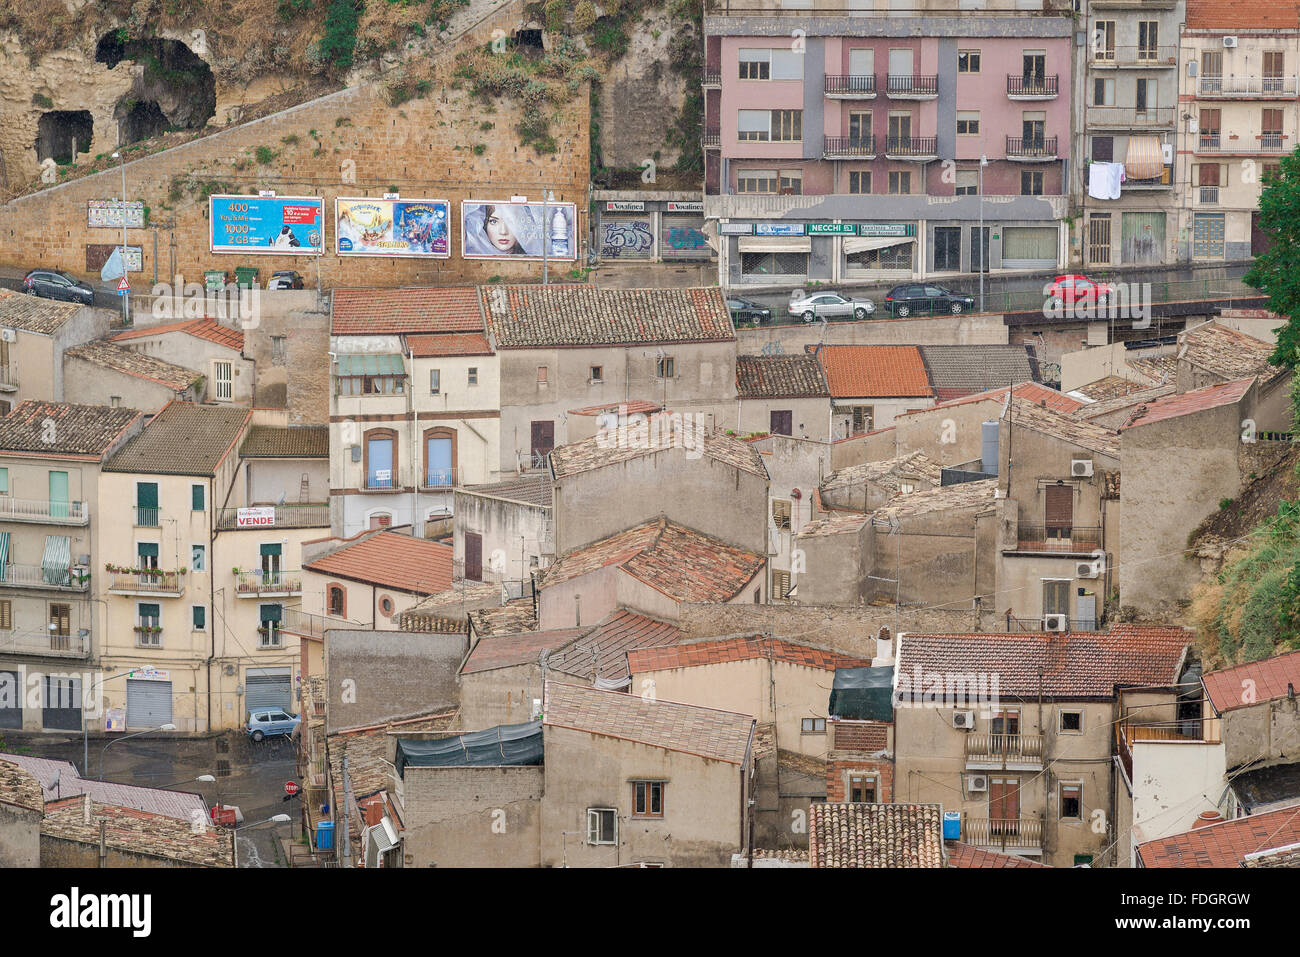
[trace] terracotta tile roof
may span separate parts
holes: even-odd
[[[952,509],[982,506],[994,502],[998,479],[984,479],[917,491],[896,497],[886,505],[875,510],[873,514],[882,519],[920,515]]]
[[[1136,852],[1145,867],[1209,868],[1240,867],[1248,854],[1278,849],[1300,842],[1300,806],[1220,822],[1140,844]]]
[[[1120,432],[1133,428],[1238,403],[1256,380],[1250,378],[1234,382],[1222,383],[1180,394],[1173,394],[1140,404],[1120,427]]]
[[[1267,380],[1282,370],[1269,364],[1269,359],[1275,350],[1273,345],[1226,326],[1208,323],[1181,336],[1180,356],[1194,366],[1209,372],[1226,381],[1232,381],[1254,376]]]
[[[755,723],[752,716],[628,694],[548,681],[545,686],[543,726],[565,728],[634,742],[671,751],[686,753],[741,766],[747,764]]]
[[[1038,381],[1034,366],[1030,361],[1027,347],[1023,345],[988,345],[919,346],[932,385],[939,392],[960,390],[963,395],[1024,381]]]
[[[84,797],[78,796],[47,805],[40,835],[80,843],[98,845],[100,837],[100,821],[106,821],[105,840],[107,846],[128,853],[136,853],[183,863],[190,866],[231,867],[233,831],[208,826],[202,833],[194,833],[190,821],[145,811],[93,802],[90,824],[84,821]]]
[[[86,793],[99,803],[135,809],[187,821],[191,821],[194,810],[206,817],[207,810],[203,798],[196,793],[84,779],[79,776],[74,765],[70,762],[23,755],[3,753],[0,757],[0,762],[8,762],[19,766],[35,777],[40,783],[46,800],[55,801]]]
[[[449,589],[453,579],[452,562],[453,548],[448,544],[383,530],[304,564],[304,569],[321,574],[338,576],[412,594],[431,595]]]
[[[354,798],[362,798],[389,787],[392,780],[392,767],[387,760],[391,736],[419,731],[443,731],[451,728],[459,712],[453,710],[435,712],[367,727],[334,732],[328,735],[327,742],[330,781],[336,800],[343,800],[342,765],[345,755],[348,760],[348,770]],[[359,838],[358,834],[352,833],[353,840]]]
[[[63,351],[64,360],[79,359],[100,367],[157,383],[180,393],[203,377],[201,373],[167,361],[104,341],[94,341]]]
[[[1177,375],[1178,361],[1176,353],[1172,351],[1163,354],[1140,358],[1128,359],[1125,364],[1131,369],[1146,377],[1152,384],[1161,384],[1174,381]]]
[[[242,331],[221,325],[215,318],[201,318],[133,329],[122,332],[111,337],[113,342],[122,342],[171,333],[182,333],[220,345],[241,353],[244,345],[244,335]]]
[[[487,337],[481,333],[444,333],[435,334],[407,335],[406,340],[407,350],[417,358],[492,355],[493,351]]]
[[[80,304],[55,301],[24,294],[8,289],[0,289],[0,326],[45,335],[52,335],[61,329],[71,317],[87,307]]]
[[[212,476],[225,458],[234,448],[252,414],[250,410],[240,407],[199,405],[189,402],[174,401],[169,403],[133,438],[103,466],[103,470],[151,474],[167,474]]]
[[[820,486],[823,493],[839,489],[859,488],[867,482],[895,492],[899,491],[901,483],[917,480],[939,486],[942,480],[942,466],[932,461],[923,452],[915,452],[899,457],[849,466],[833,472]]]
[[[678,644],[668,647],[637,650],[628,653],[629,669],[633,675],[651,671],[686,668],[767,658],[791,664],[832,672],[837,668],[858,667],[870,667],[871,660],[851,657],[832,651],[782,640],[759,637],[735,637],[722,639]]]
[[[1188,30],[1247,30],[1258,29],[1281,30],[1295,30],[1300,24],[1300,4],[1295,0],[1258,0],[1249,4],[1225,4],[1220,0],[1188,0],[1186,7],[1186,24]]]
[[[529,475],[505,480],[500,482],[462,487],[459,491],[549,508],[552,504],[553,487],[549,477],[545,472],[539,471]]]
[[[663,410],[662,404],[646,400],[635,399],[619,403],[589,406],[578,409],[568,410],[568,414],[583,416],[598,416],[602,414],[617,413],[621,415],[649,414]]]
[[[0,420],[0,451],[11,453],[84,455],[99,457],[112,448],[136,421],[142,418],[142,413],[129,409],[25,400]],[[48,419],[56,423],[52,443],[45,440],[51,436],[45,423]]]
[[[793,355],[751,355],[737,356],[737,393],[742,398],[782,398],[829,397],[830,393],[822,367],[815,356],[806,353]]]
[[[537,623],[531,599],[519,599],[500,606],[479,609],[471,613],[476,634],[485,637],[495,635],[517,633],[536,628]]]
[[[1120,450],[1119,436],[1117,432],[1088,421],[1037,404],[1018,395],[1013,398],[1006,417],[1013,426],[1053,436],[1073,445],[1113,458],[1118,458]]]
[[[586,440],[554,448],[550,457],[552,472],[557,479],[626,461],[666,450],[678,449],[691,458],[704,457],[767,479],[768,474],[759,453],[749,444],[719,431],[710,432],[683,426],[681,420],[665,414],[651,417],[649,421],[608,430]]]
[[[736,334],[720,288],[612,289],[578,285],[480,287],[481,302],[498,349],[655,343],[733,342]]]
[[[590,628],[576,628],[526,632],[517,634],[486,637],[478,641],[458,673],[465,675],[525,664],[538,664],[540,655],[558,648],[585,634]]]
[[[1047,868],[1047,865],[1023,857],[983,850],[962,842],[946,842],[946,848],[948,855],[948,868]]]
[[[1075,389],[1070,394],[1088,399],[1095,403],[1099,401],[1126,397],[1133,393],[1150,390],[1147,386],[1129,379],[1115,375],[1108,375]],[[1088,410],[1091,406],[1086,404],[1080,412]]]
[[[1072,412],[1087,404],[1040,383],[1024,382],[1014,386],[1014,395],[1060,412]],[[981,401],[1004,401],[1008,392],[1008,386],[972,394],[938,404],[928,409],[907,411],[899,414],[898,417],[932,412],[936,409],[949,408]]]
[[[329,427],[324,425],[289,426],[280,427],[253,425],[239,452],[241,456],[247,458],[265,457],[270,458],[329,458]]]
[[[672,645],[681,639],[681,631],[675,625],[619,608],[605,617],[587,634],[548,656],[547,668],[590,680],[597,678],[622,679],[629,674],[628,655],[640,649],[654,648]]]
[[[1243,859],[1242,866],[1250,868],[1300,868],[1300,842],[1248,855]]]
[[[938,868],[942,866],[942,815],[940,805],[840,803],[814,802],[809,811],[809,847],[810,863],[813,868]]]
[[[1176,672],[1192,634],[1179,627],[1118,624],[1108,632],[1037,633],[901,634],[897,656],[898,675],[909,675],[919,668],[922,674],[978,673],[998,677],[1000,695],[1036,697],[1040,692],[1039,669],[1042,673],[1041,694],[1052,699],[1112,699],[1115,685],[1172,685],[1178,678]]]
[[[920,351],[916,346],[851,345],[815,347],[815,353],[823,367],[831,396],[845,398],[870,397],[933,397],[933,392]]]
[[[28,770],[9,760],[6,754],[6,759],[0,760],[0,803],[7,804],[39,812],[43,810],[44,804],[42,787],[37,777]]]
[[[617,565],[630,576],[678,602],[724,602],[734,597],[764,567],[765,557],[730,545],[660,517],[570,552],[543,571],[538,583],[539,588],[551,587],[599,569]]]
[[[1285,697],[1291,684],[1300,695],[1300,650],[1205,674],[1201,679],[1208,699],[1218,714],[1259,703]],[[1251,701],[1243,701],[1243,690],[1249,686],[1253,693]],[[1254,683],[1250,686],[1245,685],[1246,680]]]
[[[1115,412],[1152,401],[1174,393],[1176,388],[1172,382],[1167,384],[1137,389],[1126,394],[1098,400],[1083,406],[1073,413],[1076,418],[1091,420]]]
[[[333,290],[331,306],[331,330],[333,335],[389,335],[409,333],[482,332],[485,326],[475,286],[443,287],[358,289],[354,288]]]
[[[836,511],[825,517],[809,522],[802,526],[796,536],[798,538],[822,537],[840,534],[856,534],[871,521],[871,513],[862,513],[843,511]]]

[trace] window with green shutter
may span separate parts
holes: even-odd
[[[206,626],[206,606],[200,605],[192,606],[193,618],[193,630],[200,631],[205,630]]]
[[[205,511],[205,486],[200,484],[194,484],[192,487],[192,511]]]
[[[7,468],[0,468],[0,494],[9,494],[9,477]]]

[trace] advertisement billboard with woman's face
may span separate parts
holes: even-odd
[[[450,258],[450,208],[447,200],[394,200],[361,198],[353,199],[338,198],[335,203],[336,249],[339,256],[376,256]]]
[[[209,198],[210,210],[211,251],[215,253],[294,255],[318,255],[323,253],[323,200],[318,197],[273,197],[226,195],[214,195]]]
[[[577,260],[576,207],[574,203],[492,203],[465,199],[462,203],[462,256],[467,259],[542,259],[545,242],[545,256],[557,260]]]

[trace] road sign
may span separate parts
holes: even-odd
[[[120,293],[130,291],[130,286],[127,278],[124,274],[118,282],[117,289]]]
[[[287,781],[284,785],[284,790],[287,795],[292,796],[297,794],[300,789],[298,784],[293,781]]]

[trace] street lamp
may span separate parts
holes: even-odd
[[[127,671],[100,679],[83,691],[82,713],[83,733],[83,760],[82,775],[88,775],[89,770],[88,763],[88,724],[86,718],[86,710],[85,705],[88,698],[89,692],[110,680],[128,676],[135,672]],[[103,599],[91,599],[99,602]]]
[[[269,823],[279,824],[292,822],[290,815],[281,813],[261,821],[243,825],[230,829],[232,832],[232,867],[237,867],[237,849],[238,831],[252,828]]]
[[[157,727],[126,735],[108,742],[104,747],[101,753],[98,780],[103,781],[102,773],[105,754],[109,747],[121,741],[151,733],[155,731],[174,731],[177,729],[175,725],[170,723],[166,723]]]
[[[121,256],[123,272],[123,278],[127,279],[127,227],[125,161],[123,152],[113,152],[111,159],[120,159],[120,164],[122,176],[122,214],[123,222]],[[130,319],[129,312],[129,290],[127,294],[122,296],[123,318],[124,324],[129,324]]]
[[[541,239],[543,258],[543,285],[548,285],[548,241],[550,237],[549,204],[554,201],[553,192],[548,189],[544,191],[542,225],[542,235]]]

